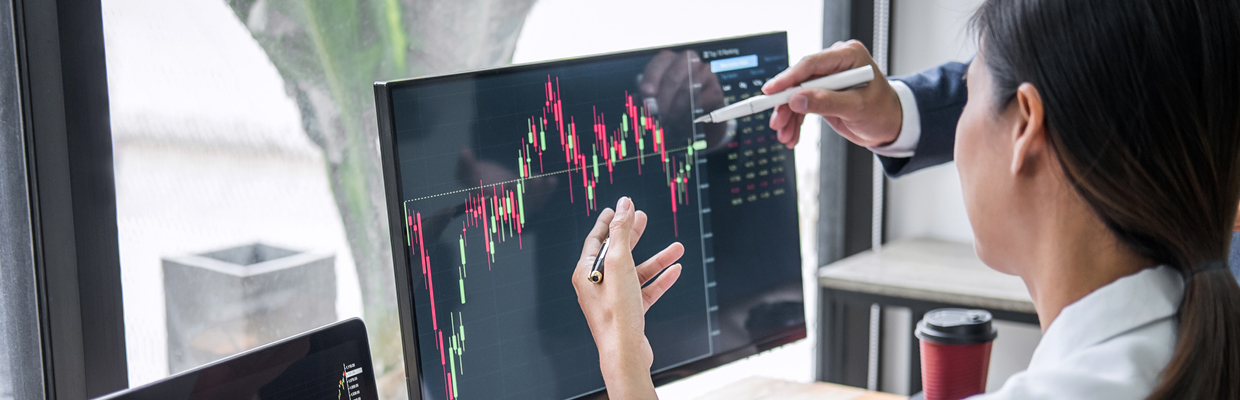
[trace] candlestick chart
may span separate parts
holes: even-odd
[[[347,393],[347,389],[345,385],[346,379],[346,375],[347,371],[342,371],[339,381],[337,385],[337,400],[340,400],[344,398],[343,396]]]
[[[493,175],[464,188],[436,193],[423,193],[403,202],[406,241],[412,268],[416,268],[419,284],[414,291],[424,293],[429,309],[429,338],[435,353],[422,355],[424,367],[428,357],[442,382],[444,399],[462,398],[466,349],[465,327],[472,298],[491,289],[472,289],[475,279],[494,287],[494,276],[480,277],[506,267],[506,254],[526,252],[531,219],[563,218],[570,214],[573,221],[591,221],[614,198],[601,202],[601,192],[611,190],[628,196],[634,179],[663,189],[661,197],[646,190],[641,208],[654,207],[665,217],[651,223],[653,229],[666,229],[674,240],[682,235],[682,228],[692,229],[691,245],[700,235],[694,155],[707,147],[705,141],[686,134],[672,135],[645,104],[628,91],[619,91],[594,104],[576,103],[570,108],[580,113],[572,115],[563,95],[573,90],[561,87],[559,76],[547,75],[539,81],[541,95],[524,116],[506,115],[504,121],[517,122],[503,125],[476,142],[477,152],[491,155],[485,162],[501,166],[512,174],[502,179]],[[451,218],[440,217],[441,204],[453,204]],[[531,191],[538,191],[540,211],[531,210]],[[566,236],[579,245],[585,233],[574,231]],[[549,179],[555,178],[555,189],[547,190]],[[451,280],[455,285],[435,287]],[[430,371],[422,371],[426,379],[431,379]],[[544,242],[553,234],[542,234]],[[453,275],[436,278],[436,273]]]

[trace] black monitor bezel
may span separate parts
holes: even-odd
[[[162,398],[159,391],[151,395],[145,392],[161,390],[188,379],[193,379],[203,372],[216,368],[222,368],[232,364],[264,359],[261,355],[299,340],[308,340],[322,348],[327,349],[355,340],[359,345],[359,363],[367,368],[372,377],[375,378],[371,354],[365,324],[361,319],[355,317],[337,322],[245,351],[205,365],[175,374],[165,378],[139,386],[116,392],[98,398],[94,400],[119,400],[157,398]],[[374,379],[369,380],[373,383],[377,381]],[[370,390],[377,390],[374,386]],[[379,397],[377,391],[374,396]]]
[[[395,133],[395,116],[392,112],[392,91],[419,84],[440,83],[491,75],[560,66],[567,66],[656,53],[663,50],[678,50],[734,40],[773,36],[783,40],[786,50],[787,34],[783,31],[771,32],[625,51],[475,70],[449,74],[376,82],[374,86],[382,167],[397,290],[399,319],[410,400],[422,400],[421,384],[422,376],[420,356],[417,350],[417,326],[413,315],[412,276],[409,272],[408,250],[402,233],[405,229],[403,216],[397,211],[401,209],[399,185],[401,181]],[[664,384],[793,342],[807,337],[806,323],[800,323],[789,327],[778,334],[748,346],[720,353],[654,374],[652,378],[656,386]],[[605,389],[582,395],[576,399],[606,399]]]

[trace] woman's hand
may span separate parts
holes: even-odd
[[[816,78],[841,72],[858,67],[868,65],[874,68],[876,76],[867,86],[841,91],[834,91],[823,89],[804,89],[790,98],[788,104],[778,106],[769,121],[770,127],[776,130],[778,140],[791,148],[799,141],[801,125],[807,113],[820,114],[836,132],[850,141],[864,147],[882,146],[894,142],[901,130],[903,111],[898,95],[883,76],[865,47],[859,42],[852,40],[846,42],[838,42],[827,49],[807,57],[767,82],[762,89],[765,94],[776,93]]]
[[[635,266],[631,251],[644,232],[647,220],[644,212],[637,211],[629,197],[620,198],[614,213],[611,209],[603,210],[584,244],[581,256],[572,276],[572,283],[600,354],[600,365],[610,397],[621,399],[655,398],[653,384],[649,376],[653,358],[652,350],[644,334],[644,313],[674,284],[681,272],[681,266],[673,263],[683,255],[684,247],[679,243],[673,243],[645,262]],[[604,238],[610,238],[609,250],[604,261],[604,279],[596,284],[587,279]],[[643,284],[665,269],[656,281],[643,288]]]

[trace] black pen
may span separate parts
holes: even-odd
[[[604,259],[607,253],[609,246],[609,238],[603,240],[603,242],[600,250],[595,260],[590,274],[587,279],[596,284],[601,283],[604,277],[603,272]]]

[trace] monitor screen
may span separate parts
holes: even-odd
[[[184,372],[165,379],[104,397],[98,400],[295,400],[309,399],[378,400],[365,327],[361,320],[354,318],[260,347],[208,365]]]
[[[412,395],[430,399],[566,399],[596,395],[603,390],[597,351],[569,280],[585,239],[600,211],[627,195],[648,215],[648,226],[633,255],[641,261],[674,241],[685,245],[682,277],[646,314],[646,333],[655,356],[652,371],[657,382],[686,375],[805,336],[793,151],[780,144],[768,125],[769,111],[726,123],[694,124],[693,119],[729,103],[760,94],[761,84],[789,66],[785,33],[768,34],[410,80],[376,83],[376,97],[397,276]]]

